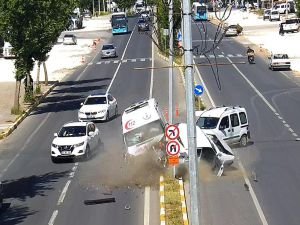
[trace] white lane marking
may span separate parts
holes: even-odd
[[[286,124],[283,125],[286,126],[288,128],[290,128],[290,125]]]
[[[57,205],[59,205],[63,203],[65,197],[69,186],[71,182],[71,180],[68,180],[64,187],[62,192],[59,198]]]
[[[294,130],[291,128],[289,128],[289,131],[292,133],[294,133]]]
[[[132,59],[131,62],[136,62],[136,59]]]
[[[241,54],[237,54],[237,57],[243,57],[243,55]]]
[[[133,29],[126,45],[121,58],[120,61],[121,59],[120,63],[119,63],[117,68],[114,74],[109,86],[107,90],[107,92],[109,92],[112,85],[114,81],[119,70],[122,63],[121,62],[123,62],[124,57],[129,44],[135,29],[136,25],[135,25]]]
[[[217,45],[217,49],[220,49],[219,45],[218,47]]]
[[[148,186],[145,187],[145,191],[144,194],[145,192],[144,208],[144,225],[150,225],[150,187]]]
[[[218,55],[219,58],[224,58],[226,56],[222,55]]]
[[[119,63],[119,60],[116,60],[113,62],[114,64]]]
[[[90,63],[86,64],[89,66],[93,64],[91,61]]]
[[[55,210],[52,215],[48,223],[48,225],[53,225],[58,213],[58,210]]]
[[[220,52],[224,55],[226,53],[222,52]]]
[[[232,65],[239,73],[246,81],[255,92],[265,103],[271,110],[274,113],[276,113],[276,110],[275,109],[265,98],[258,90],[248,78],[241,72],[235,64],[233,64],[233,63],[230,59],[230,58],[227,57],[228,61],[231,63],[232,63]]]
[[[143,62],[145,61],[145,58],[143,58],[141,59],[139,60]]]
[[[209,58],[214,58],[216,56],[212,55],[209,55]]]
[[[3,175],[5,171],[6,172],[10,166],[14,163],[17,158],[19,157],[20,153],[22,153],[30,142],[31,142],[32,139],[43,125],[45,124],[47,120],[50,116],[50,113],[47,114],[47,115],[42,121],[39,125],[31,134],[23,145],[21,149],[13,158],[9,163],[3,170],[0,174],[0,179]]]
[[[231,54],[228,54],[227,57],[235,57]]]
[[[285,124],[287,122],[284,120],[281,121]]]
[[[198,75],[198,79],[199,78],[201,83],[202,83],[203,88],[204,86],[204,90],[206,90],[206,93],[208,97],[210,102],[211,102],[212,106],[215,107],[215,104],[205,84],[203,79],[202,78],[200,74],[200,72],[197,66],[196,65],[195,69]],[[195,64],[195,60],[193,63]]]
[[[283,118],[280,116],[278,116],[278,119],[282,120]]]
[[[127,59],[123,60],[122,59],[122,63],[126,63],[127,61]]]
[[[282,71],[278,71],[287,78],[291,80],[293,79],[289,76],[287,76],[289,75]]]
[[[151,72],[150,83],[150,89],[149,98],[152,98],[153,90],[153,77],[154,71],[152,68]],[[151,67],[154,68],[154,45],[152,41],[152,49],[151,47],[152,54],[151,59],[152,57],[152,63]]]
[[[108,64],[112,61],[106,61],[103,63]]]
[[[95,64],[102,64],[102,61],[98,62]]]
[[[200,55],[200,58],[205,58],[205,56],[204,55]]]
[[[75,176],[75,172],[70,172],[69,177],[72,178]]]
[[[247,176],[244,168],[241,162],[238,159],[238,163],[242,171],[243,177],[245,181],[246,184],[248,185],[250,194],[257,210],[260,218],[262,222],[263,225],[268,225],[268,223],[266,219],[262,209],[257,198],[255,193],[249,180]]]

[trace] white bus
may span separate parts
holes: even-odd
[[[124,139],[125,144],[127,148],[126,156],[138,156],[148,152],[150,153],[154,152],[159,160],[165,160],[165,146],[166,142],[164,132],[166,121],[160,109],[156,100],[153,98],[151,99],[142,101],[134,104],[127,108],[124,112],[122,116],[122,128]]]

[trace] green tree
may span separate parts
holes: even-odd
[[[134,7],[135,1],[136,0],[116,0],[116,2],[118,6],[118,8],[123,9],[123,10],[131,8],[133,5]]]
[[[32,71],[34,64],[34,59],[41,61],[45,61],[47,53],[50,51],[60,33],[65,29],[70,13],[78,2],[71,0],[66,0],[62,1],[58,0],[0,0],[0,35],[13,46],[13,52],[16,56],[15,63],[16,75],[15,73],[16,82],[16,86],[14,104],[14,111],[19,111],[19,101],[21,81],[26,78],[25,88],[27,101],[29,100],[33,93],[32,84],[30,81],[32,80],[30,72]]]
[[[300,18],[300,0],[296,0],[296,5],[297,13],[297,17]]]

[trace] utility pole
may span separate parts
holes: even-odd
[[[98,0],[98,16],[100,16],[100,0]]]
[[[93,16],[95,16],[95,9],[94,0],[92,2],[93,12]]]
[[[288,0],[286,0],[286,5],[285,9],[286,15],[286,19],[288,19],[289,8],[288,5]]]
[[[102,0],[103,6],[103,11],[106,12],[105,5],[105,0]],[[100,1],[101,0],[99,0],[99,1]]]
[[[187,120],[188,151],[189,153],[189,165],[190,187],[190,195],[191,217],[191,225],[200,225],[200,209],[199,211],[200,204],[198,192],[199,188],[199,176],[197,155],[196,148],[196,135],[194,103],[195,101],[193,90],[194,92],[193,58],[192,41],[191,16],[191,7],[190,0],[183,0],[183,9],[184,31],[183,35],[184,37],[184,45],[185,71],[186,93]]]
[[[169,124],[173,124],[173,51],[174,53],[173,48],[173,0],[170,0],[169,3],[169,66],[170,64],[169,71]]]

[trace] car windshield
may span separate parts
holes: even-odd
[[[219,118],[213,117],[200,117],[197,122],[196,125],[202,129],[212,129],[216,128],[219,120]]]
[[[86,134],[86,126],[69,126],[65,127],[62,127],[58,134],[58,137],[74,137],[85,136]]]
[[[126,27],[126,19],[124,18],[125,19],[121,19],[117,18],[119,19],[113,21],[113,25],[112,23],[113,28],[118,27]]]
[[[160,135],[164,135],[164,130],[160,120],[157,120],[143,126],[139,127],[124,134],[126,144],[128,147],[133,146],[146,141]]]
[[[197,13],[205,13],[206,11],[206,6],[198,6],[197,9]]]
[[[277,11],[272,11],[271,14],[274,15],[279,14],[279,12]]]
[[[88,97],[85,102],[84,105],[88,105],[101,104],[107,104],[107,100],[106,97]]]
[[[284,23],[289,24],[298,23],[297,19],[289,19],[291,20],[286,20],[286,22]]]
[[[102,50],[105,50],[114,49],[114,46],[112,45],[103,45]]]
[[[286,54],[276,54],[275,56],[274,54],[274,59],[288,59],[288,55]]]

